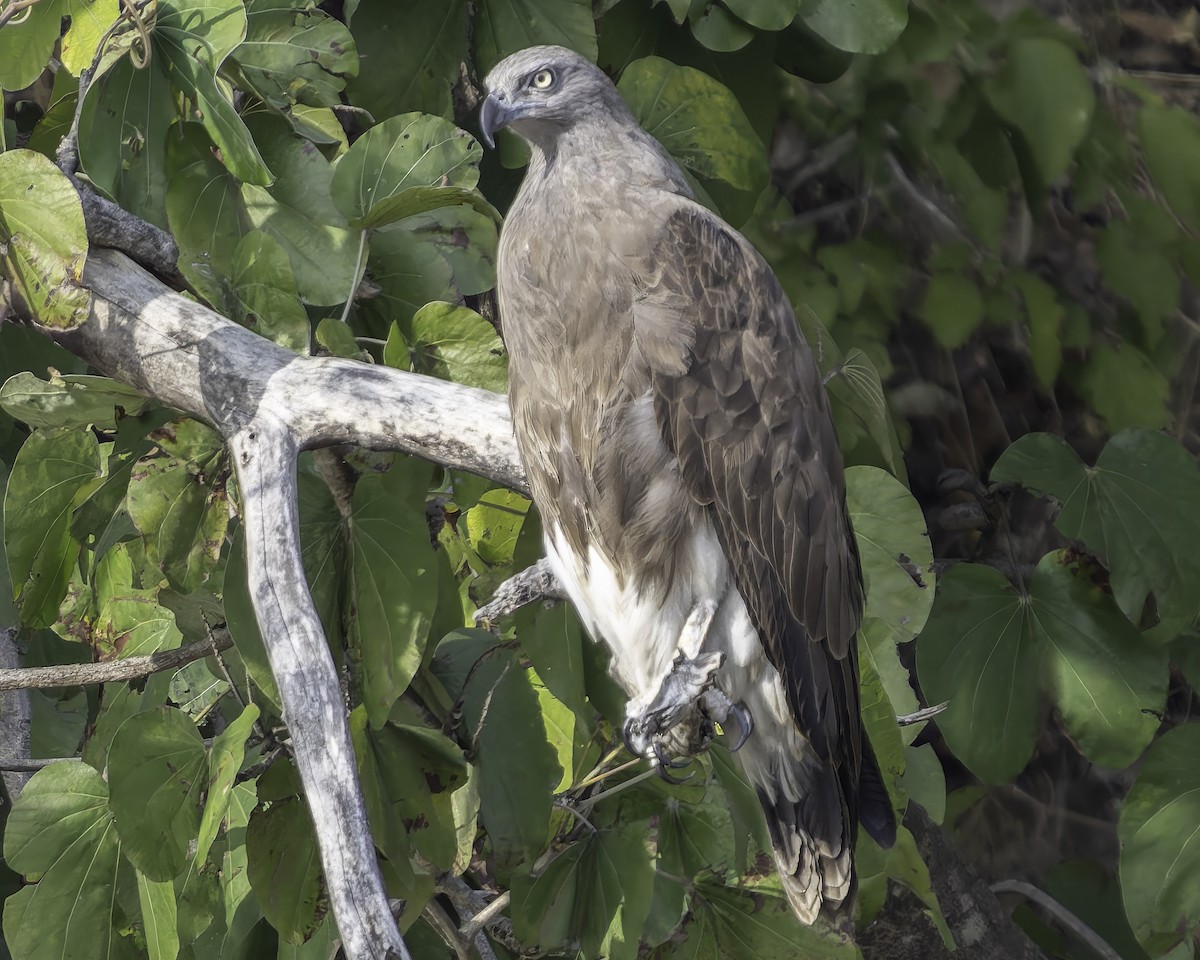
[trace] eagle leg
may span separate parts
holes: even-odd
[[[648,704],[642,708],[633,702],[622,732],[624,740],[631,753],[645,758],[658,767],[665,779],[672,780],[665,770],[686,765],[669,760],[672,749],[695,754],[713,737],[713,719],[720,723],[732,712],[737,716],[743,731],[747,729],[742,716],[723,694],[714,687],[715,675],[724,662],[724,654],[716,651],[702,652],[702,646],[717,608],[714,601],[703,601],[695,606],[681,631],[675,658]]]

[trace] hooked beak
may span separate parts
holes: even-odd
[[[494,94],[489,94],[483,102],[480,112],[480,126],[483,139],[489,148],[495,148],[494,134],[507,125],[519,112],[517,108],[500,99]]]

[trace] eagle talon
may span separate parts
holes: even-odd
[[[737,721],[739,733],[736,743],[729,747],[731,752],[736,752],[744,746],[753,731],[753,718],[749,711],[742,702],[731,705],[729,712]]]

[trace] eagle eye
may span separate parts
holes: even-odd
[[[547,68],[543,68],[533,74],[529,82],[529,86],[534,89],[541,90],[549,89],[553,85],[555,78],[554,72]]]

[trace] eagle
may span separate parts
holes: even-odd
[[[490,70],[480,114],[481,134],[490,147],[498,130],[506,127],[528,143],[532,158],[500,232],[496,293],[509,360],[509,396],[516,438],[543,526],[547,558],[586,627],[611,653],[611,673],[629,695],[623,733],[627,745],[667,774],[675,756],[697,753],[725,725],[737,729],[736,755],[762,806],[783,888],[796,915],[805,923],[851,899],[855,888],[853,852],[859,823],[885,847],[895,840],[895,815],[861,720],[856,645],[863,604],[862,573],[846,505],[843,463],[822,379],[784,292],[769,266],[746,239],[698,201],[678,164],[638,123],[610,79],[585,57],[559,46],[536,46],[514,53]]]

